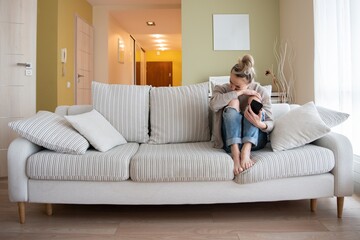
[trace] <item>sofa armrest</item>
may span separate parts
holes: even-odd
[[[334,185],[335,196],[339,197],[348,196],[352,196],[354,189],[353,184],[353,154],[352,145],[348,138],[343,135],[334,132],[330,132],[330,133],[319,139],[314,142],[313,144],[327,148],[333,151],[335,159],[335,165],[332,171],[331,171],[334,176],[335,186]]]
[[[10,201],[15,202],[24,202],[28,201],[28,178],[26,174],[26,162],[29,156],[39,151],[43,148],[23,138],[19,137],[12,141],[8,149],[8,175],[9,197]]]

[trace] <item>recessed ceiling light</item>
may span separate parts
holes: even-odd
[[[145,23],[149,26],[155,26],[155,22],[153,21],[148,21]]]

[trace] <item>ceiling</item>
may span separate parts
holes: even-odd
[[[118,22],[121,27],[127,32],[132,35],[145,51],[154,50],[181,50],[181,0],[86,0],[93,6],[105,6],[110,8],[110,13]],[[147,26],[146,21],[154,21],[156,26]]]

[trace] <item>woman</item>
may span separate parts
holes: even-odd
[[[266,89],[258,83],[254,81],[255,72],[254,67],[254,58],[250,55],[246,55],[241,59],[239,59],[238,63],[233,66],[230,73],[230,82],[223,85],[218,85],[214,88],[210,103],[210,107],[215,113],[215,118],[213,124],[213,133],[214,147],[219,148],[223,148],[231,155],[234,162],[234,174],[236,175],[249,168],[254,164],[250,157],[251,150],[258,150],[264,148],[267,142],[267,135],[273,130],[273,123],[271,107],[271,102],[269,94]],[[261,102],[263,107],[259,114],[255,114],[250,107],[250,103],[253,99]]]

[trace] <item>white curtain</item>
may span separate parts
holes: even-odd
[[[338,127],[333,130],[341,133],[349,137],[353,144],[354,154],[360,155],[360,0],[314,0],[315,61],[315,104],[335,110],[345,112],[350,114],[349,119]]]

